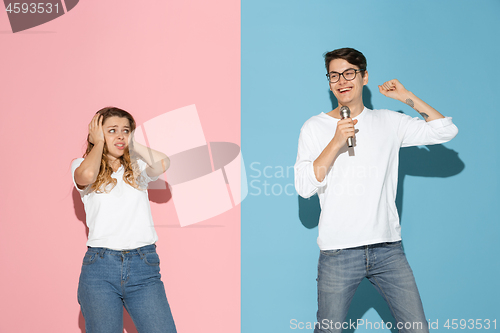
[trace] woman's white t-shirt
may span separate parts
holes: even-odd
[[[94,247],[103,247],[115,250],[129,250],[155,243],[158,239],[151,214],[147,188],[147,183],[156,180],[148,176],[145,170],[147,165],[143,160],[137,160],[141,174],[140,181],[140,186],[143,190],[136,189],[123,181],[124,169],[123,165],[111,176],[117,180],[116,186],[109,193],[90,191],[91,185],[87,186],[83,190],[78,188],[74,178],[75,171],[85,159],[79,158],[72,161],[72,172],[73,182],[80,195],[85,208],[86,216],[86,221],[89,231],[87,246]]]

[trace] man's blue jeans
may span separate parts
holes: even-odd
[[[412,333],[428,332],[428,326],[423,309],[422,304],[412,271],[408,263],[400,241],[396,242],[376,244],[347,249],[322,251],[319,258],[317,283],[318,287],[318,303],[317,322],[314,333],[341,332],[343,328],[349,328],[349,323],[344,322],[352,299],[358,286],[365,277],[370,281],[386,301],[394,318],[399,332]]]
[[[176,329],[160,276],[159,258],[156,252],[156,245],[149,245],[137,249],[125,251],[117,251],[104,248],[89,248],[84,258],[78,288],[78,298],[84,318],[87,333],[123,333],[123,306],[128,311],[139,333],[175,333]]]

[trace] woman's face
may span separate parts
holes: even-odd
[[[128,145],[131,130],[129,120],[125,118],[114,116],[107,118],[103,124],[103,129],[105,141],[107,148],[108,152],[107,156],[115,159],[121,157],[124,153]]]

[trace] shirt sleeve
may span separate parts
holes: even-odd
[[[155,181],[160,177],[158,176],[152,177],[147,174],[146,169],[148,166],[146,162],[140,159],[137,159],[137,161],[141,175],[142,181],[146,183],[146,184],[150,182]]]
[[[321,182],[317,181],[314,171],[313,162],[321,153],[314,143],[311,135],[307,131],[304,127],[301,131],[299,139],[297,159],[294,167],[295,175],[295,187],[298,194],[304,198],[308,198],[314,195],[318,190],[320,188],[326,185],[327,177]]]
[[[413,118],[407,115],[401,114],[401,118],[399,123],[398,134],[401,143],[401,147],[405,147],[423,145],[429,145],[438,144],[450,141],[452,139],[458,134],[458,128],[453,123],[451,117],[447,117],[433,120],[428,122],[419,118]]]
[[[82,189],[79,188],[75,180],[74,174],[75,176],[75,171],[81,164],[84,160],[84,158],[77,158],[72,161],[71,167],[71,171],[73,183],[78,192],[82,193],[86,190],[88,186],[87,186]]]

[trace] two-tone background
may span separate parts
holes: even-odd
[[[386,108],[417,116],[411,108],[379,94],[377,85],[394,78],[445,115],[452,117],[460,132],[451,142],[435,146],[402,149],[398,195],[404,246],[418,283],[428,320],[439,325],[435,332],[463,330],[474,331],[494,331],[493,320],[500,325],[497,278],[500,271],[497,250],[500,226],[497,210],[499,199],[498,99],[500,47],[498,43],[500,4],[497,0],[468,1],[332,0],[307,1],[289,0],[145,1],[83,0],[62,16],[34,28],[14,33],[3,7],[0,16],[0,118],[2,189],[0,193],[0,332],[85,332],[75,294],[86,238],[83,207],[71,184],[70,161],[83,153],[88,123],[95,111],[110,104],[129,110],[140,124],[171,111],[195,104],[206,141],[240,144],[245,165],[248,194],[240,206],[207,220],[182,228],[169,191],[153,190],[151,206],[159,237],[158,248],[162,261],[162,275],[179,332],[305,332],[306,325],[315,320],[316,294],[318,200],[300,199],[293,188],[293,171],[300,128],[309,117],[336,107],[326,82],[322,53],[347,45],[361,50],[368,59],[369,82],[364,93],[365,105],[374,108]],[[347,320],[391,321],[389,309],[368,282],[362,284],[354,299]],[[125,332],[135,332],[130,317],[125,320]],[[366,332],[365,326],[347,332]],[[491,322],[489,330],[483,325],[488,318]]]

